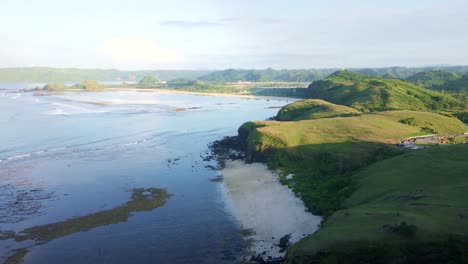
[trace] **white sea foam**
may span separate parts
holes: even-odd
[[[7,160],[11,160],[25,158],[31,156],[31,153],[25,153],[27,154],[23,154],[12,156],[8,158],[7,159]]]
[[[227,195],[231,202],[235,214],[244,229],[252,229],[255,233],[252,237],[255,241],[251,249],[257,254],[267,251],[266,257],[279,257],[284,255],[284,253],[280,253],[280,249],[277,245],[280,239],[286,235],[291,234],[290,242],[295,243],[305,236],[316,231],[321,221],[321,217],[312,214],[305,211],[305,207],[303,203],[288,187],[281,184],[278,180],[276,175],[267,169],[265,165],[257,163],[251,164],[245,164],[239,161],[227,161],[226,168],[221,171],[224,179]]]

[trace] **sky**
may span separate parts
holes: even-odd
[[[233,1],[217,0],[128,0],[0,0],[0,67],[27,67],[36,66],[90,68],[113,68],[123,70],[261,68],[269,67],[283,69],[409,66],[468,65],[468,37],[467,0],[286,0],[237,0]]]

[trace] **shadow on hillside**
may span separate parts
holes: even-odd
[[[280,170],[281,174],[280,178],[283,183],[289,185],[293,190],[304,202],[309,211],[327,217],[337,210],[342,209],[343,202],[353,193],[357,185],[357,180],[353,175],[358,171],[376,162],[404,153],[404,151],[392,145],[370,142],[344,142],[342,143],[331,143],[311,144],[279,149],[271,149],[261,152],[248,153],[247,157],[251,157],[250,162],[267,162],[270,168]],[[291,174],[295,177],[286,177]]]

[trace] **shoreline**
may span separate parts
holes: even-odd
[[[255,255],[248,256],[262,263],[266,263],[283,259],[286,254],[286,250],[290,245],[300,241],[305,237],[315,232],[319,229],[323,217],[307,212],[302,200],[293,193],[292,189],[280,182],[277,174],[262,163],[254,163],[248,164],[239,160],[226,160],[226,166],[220,172],[223,178],[225,195],[229,200],[231,209],[241,225],[242,230],[250,231],[244,236],[252,242],[248,250]]]
[[[264,96],[244,94],[224,93],[198,92],[179,90],[166,89],[136,88],[127,88],[112,87],[108,88],[94,90],[90,90],[72,89],[62,90],[26,91],[18,91],[21,92],[31,92],[40,94],[43,93],[50,93],[73,92],[104,92],[115,91],[140,92],[163,93],[177,94],[198,95],[202,96],[225,97],[231,97],[247,99],[253,99],[260,100],[258,99],[269,100],[285,101],[287,102],[292,101],[303,100],[302,98],[288,97]]]

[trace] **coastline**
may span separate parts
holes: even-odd
[[[139,92],[162,93],[178,94],[197,95],[203,96],[226,97],[231,97],[249,99],[256,99],[284,101],[288,102],[293,101],[302,100],[301,98],[289,97],[263,96],[244,94],[225,93],[197,92],[178,90],[166,89],[134,88],[127,88],[112,87],[108,88],[94,90],[88,90],[74,89],[60,90],[30,91],[37,93],[49,93],[72,92],[101,92],[118,91]]]
[[[307,211],[303,201],[286,185],[281,184],[276,173],[268,168],[265,164],[259,163],[248,164],[238,160],[227,160],[225,166],[220,172],[224,183],[225,195],[229,201],[233,212],[245,232],[245,236],[250,242],[249,252],[253,255],[247,256],[259,263],[282,260],[285,256],[287,247],[292,244],[317,231],[323,218]]]

